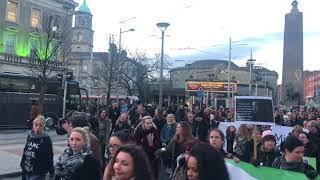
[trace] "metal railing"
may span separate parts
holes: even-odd
[[[40,61],[37,59],[29,57],[23,57],[12,54],[6,53],[0,53],[0,62],[4,62],[13,63],[19,65],[40,65]],[[63,64],[62,63],[55,60],[55,61],[50,63],[50,67],[53,68],[59,68],[57,69],[63,68]]]

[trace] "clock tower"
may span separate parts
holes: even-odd
[[[93,44],[93,35],[94,33],[92,29],[92,15],[88,6],[87,5],[86,0],[84,0],[82,4],[78,10],[75,14],[75,23],[73,29],[73,33],[71,49],[72,52],[92,52]]]

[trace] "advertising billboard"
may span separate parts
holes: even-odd
[[[193,81],[190,81],[186,82],[186,91],[193,92],[203,91],[207,92],[226,93],[228,92],[228,83],[226,82],[201,82]],[[230,93],[236,93],[237,84],[233,82],[230,82]]]

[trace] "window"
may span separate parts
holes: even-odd
[[[14,2],[8,1],[7,6],[7,20],[14,22],[17,22],[17,16],[18,4]]]
[[[16,39],[16,35],[12,34],[8,34],[7,37],[6,44],[5,48],[6,47],[5,51],[8,53],[13,54],[15,54],[15,49]]]
[[[83,65],[83,71],[87,71],[88,70],[88,66],[87,65]]]
[[[31,38],[30,41],[30,46],[29,44],[30,48],[30,57],[36,57],[37,49],[37,48],[39,44],[38,40],[37,40],[33,38]]]
[[[34,9],[32,9],[31,18],[31,26],[34,27],[39,27],[40,23],[40,20],[41,14],[40,10]]]
[[[62,20],[61,16],[57,15],[54,15],[54,19],[53,26],[58,27],[59,27],[63,24],[60,23],[62,23],[61,19]]]

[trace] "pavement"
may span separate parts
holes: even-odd
[[[21,172],[20,163],[23,152],[23,150],[26,140],[27,135],[27,131],[15,130],[9,131],[0,131],[0,179],[5,179],[11,177],[21,176]],[[54,131],[49,131],[47,132],[53,140],[54,159],[55,163],[59,156],[67,146],[67,135],[61,136],[57,136]]]

